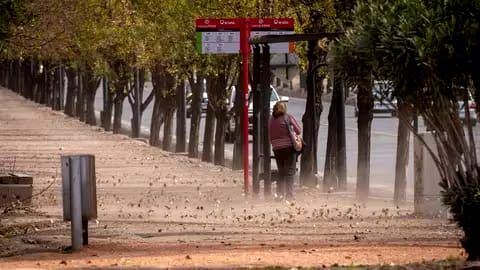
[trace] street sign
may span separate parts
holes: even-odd
[[[294,23],[293,19],[258,18],[246,19],[235,18],[231,19],[196,19],[196,49],[199,53],[206,54],[236,54],[240,53],[240,31],[243,24],[248,24],[250,30],[249,37],[255,37],[267,35],[282,35],[293,34],[294,27]],[[294,49],[293,43],[281,43],[270,46],[270,53],[292,53]]]
[[[278,54],[293,53],[294,51],[294,43],[287,42],[285,43],[280,43],[270,44],[270,53],[273,54]],[[277,30],[275,31],[252,31],[250,36],[251,38],[268,35],[287,35],[294,34],[294,31],[285,31]]]
[[[238,54],[240,49],[240,32],[229,32],[197,32],[196,37],[196,48],[199,53],[206,54]]]
[[[196,19],[196,48],[198,52],[205,54],[242,54],[242,65],[243,105],[243,123],[248,123],[248,110],[249,60],[251,49],[249,42],[251,36],[259,36],[276,34],[279,35],[292,34],[294,29],[294,20],[289,18],[226,18],[222,19]],[[249,190],[249,171],[248,124],[243,124],[243,143],[244,187],[245,195]],[[270,50],[273,53],[288,53],[292,52],[293,46],[288,43],[279,43],[272,46]]]

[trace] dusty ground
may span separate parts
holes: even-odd
[[[33,175],[35,196],[32,207],[0,214],[0,269],[91,267],[221,267],[306,266],[374,264],[399,264],[462,257],[462,251],[457,244],[461,233],[445,219],[417,218],[411,215],[411,204],[400,208],[392,207],[391,202],[380,199],[371,200],[367,207],[353,203],[352,192],[331,194],[297,188],[296,202],[274,202],[263,197],[253,198],[242,194],[242,173],[188,159],[184,155],[168,153],[122,135],[113,135],[95,127],[90,127],[44,107],[30,102],[5,89],[0,89],[0,170],[9,171],[15,162],[15,170]],[[77,254],[62,253],[62,248],[70,244],[69,225],[62,221],[61,198],[60,155],[88,153],[96,155],[98,204],[99,218],[90,222],[90,245]]]

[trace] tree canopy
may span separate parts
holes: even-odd
[[[471,207],[478,207],[480,190],[479,172],[476,152],[475,141],[470,123],[469,96],[472,91],[478,97],[480,88],[478,73],[480,34],[480,1],[448,0],[433,0],[429,1],[413,0],[384,1],[374,0],[359,1],[353,13],[354,18],[352,26],[343,38],[338,41],[334,49],[334,60],[336,68],[343,77],[356,85],[363,80],[388,80],[394,85],[393,97],[413,106],[431,130],[436,143],[435,147],[426,145],[439,170],[442,179],[443,201],[450,207],[455,220],[461,226],[465,233],[462,243],[471,259],[480,257],[478,250],[478,215],[473,214]],[[466,130],[462,125],[458,115],[459,103],[466,107]]]

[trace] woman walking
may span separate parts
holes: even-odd
[[[301,135],[300,127],[294,117],[288,114],[285,102],[279,101],[274,106],[271,119],[270,120],[270,140],[276,161],[279,173],[279,177],[277,181],[277,196],[281,199],[285,198],[288,200],[293,200],[293,180],[296,170],[297,151],[295,150],[291,132]]]

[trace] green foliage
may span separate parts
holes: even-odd
[[[445,188],[442,194],[442,200],[445,205],[449,206],[453,219],[465,233],[465,234],[461,241],[462,245],[468,252],[469,260],[480,260],[480,251],[478,248],[478,244],[480,241],[480,230],[477,228],[480,223],[480,212],[477,210],[480,209],[480,186],[476,180],[478,179],[465,179],[467,184],[461,187]]]
[[[4,53],[5,47],[8,40],[13,34],[14,30],[16,26],[21,26],[25,22],[26,22],[28,17],[25,11],[24,1],[18,0],[0,0],[0,53]]]
[[[355,84],[373,74],[373,78],[392,81],[395,89],[393,96],[402,101],[413,105],[430,128],[434,130],[437,154],[428,148],[439,170],[442,180],[444,203],[449,206],[455,220],[465,233],[462,243],[470,257],[477,259],[480,241],[478,225],[480,221],[478,214],[479,202],[480,173],[477,163],[475,144],[471,126],[467,126],[466,134],[458,116],[458,101],[463,101],[466,97],[471,78],[480,75],[476,68],[479,64],[480,26],[480,1],[458,0],[392,0],[388,1],[372,0],[360,1],[353,13],[353,26],[334,48],[334,61],[341,75]]]
[[[445,106],[445,101],[440,96],[444,97],[448,100],[455,102],[454,87],[465,82],[469,76],[474,74],[474,66],[478,65],[479,31],[480,4],[476,1],[428,1],[410,0],[388,1],[366,0],[359,2],[354,11],[353,27],[348,30],[344,38],[340,39],[334,49],[334,56],[337,69],[343,77],[352,82],[367,76],[373,71],[375,78],[391,80],[395,87],[395,96],[415,105],[419,111],[428,110],[433,103],[441,101],[439,106]]]
[[[342,28],[339,21],[335,19],[337,11],[335,5],[336,1],[328,0],[303,0],[301,1],[290,0],[286,1],[276,1],[275,13],[274,15],[282,17],[291,17],[295,19],[295,32],[300,33],[312,33],[335,32]],[[305,70],[306,70],[308,62],[307,55],[307,42],[299,42],[296,47],[296,51],[300,59],[300,67]],[[338,14],[342,13],[343,9],[339,9]],[[344,9],[349,9],[349,7],[345,5]]]
[[[0,0],[0,41],[3,41],[9,36],[11,24],[16,15],[15,6],[14,8],[15,2],[16,1],[10,0]]]
[[[239,61],[234,57],[227,57],[215,55],[200,55],[194,49],[195,35],[194,20],[200,17],[252,17],[263,16],[292,17],[296,18],[297,32],[309,32],[330,31],[336,28],[334,0],[314,1],[310,0],[296,1],[258,1],[244,0],[238,1],[224,0],[211,2],[206,0],[193,1],[187,0],[155,0],[133,1],[114,0],[110,1],[92,0],[79,1],[65,0],[32,0],[26,5],[25,14],[30,14],[33,19],[23,27],[14,28],[16,38],[9,43],[9,49],[12,53],[26,57],[57,59],[67,59],[73,62],[73,66],[79,66],[83,62],[88,62],[95,67],[97,73],[111,75],[110,63],[115,60],[122,60],[129,66],[150,67],[159,61],[168,66],[168,71],[181,77],[191,76],[195,71],[206,75],[218,73],[217,67],[222,66],[222,61]],[[9,17],[21,1],[1,0],[2,10]],[[5,32],[2,21],[5,16],[0,15],[0,34]],[[299,45],[299,50],[304,60],[303,45]]]

